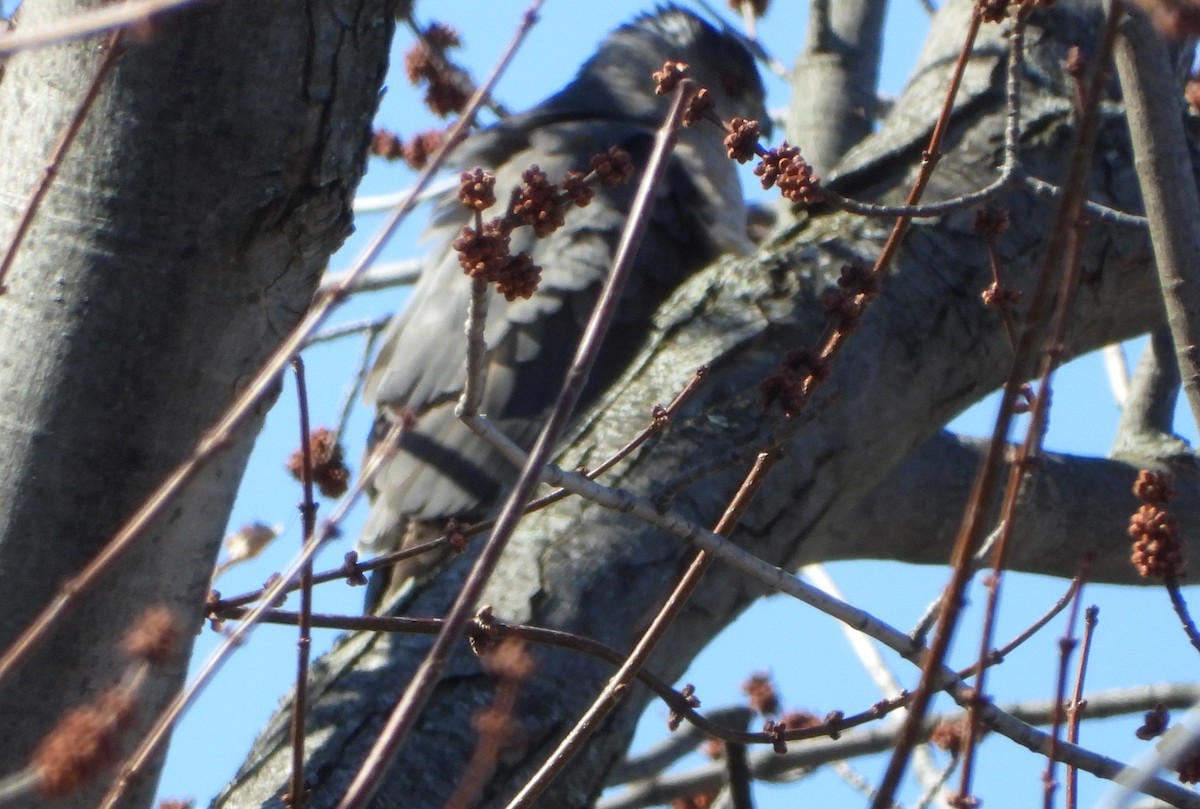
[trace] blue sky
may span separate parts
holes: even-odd
[[[786,705],[823,714],[831,709],[858,710],[879,696],[853,659],[833,622],[794,602],[774,597],[753,608],[700,657],[683,681],[696,683],[707,707],[742,701],[739,686],[751,671],[770,670],[777,679]],[[292,683],[295,633],[277,627],[260,628],[185,717],[172,744],[160,791],[161,798],[192,797],[202,806],[233,775],[255,735]],[[1091,586],[1086,602],[1101,604],[1101,629],[1089,680],[1094,688],[1186,678],[1195,666],[1162,594]],[[654,4],[648,2],[547,0],[540,22],[497,90],[498,97],[515,110],[529,106],[565,84],[604,33]],[[232,571],[217,584],[226,596],[255,588],[299,545],[298,489],[281,468],[297,442],[294,392],[290,376],[256,450],[231,521],[233,528],[254,520],[285,524],[287,532],[262,559]],[[1087,454],[1105,454],[1119,414],[1109,395],[1099,359],[1094,354],[1070,365],[1059,375],[1048,442],[1051,449]],[[904,628],[910,626],[945,584],[946,570],[877,563],[843,563],[831,567],[851,601]],[[422,20],[443,19],[459,29],[467,47],[463,59],[481,77],[506,44],[527,3],[512,0],[418,3]],[[1000,739],[986,742],[977,792],[986,800],[1025,805],[1040,799],[1042,760]],[[1046,698],[1051,692],[1061,620],[1013,656],[989,681],[999,699]],[[313,424],[334,423],[359,344],[353,340],[307,352]],[[882,91],[898,93],[910,71],[929,21],[917,0],[894,0],[887,25]],[[1014,633],[1061,594],[1064,583],[1035,576],[1014,576],[1004,601],[999,638]],[[823,772],[801,787],[757,786],[759,807],[862,801],[832,773]],[[780,60],[789,65],[803,40],[806,2],[777,0],[762,26],[764,45]],[[434,125],[401,75],[393,70],[378,123],[405,134]],[[334,317],[336,323],[396,310],[404,301],[402,290],[355,298]],[[1124,756],[1144,746],[1132,740],[1133,720],[1112,720],[1085,731],[1084,740],[1106,737],[1104,748]],[[316,610],[358,612],[362,591],[335,584],[317,589]],[[393,191],[411,180],[407,170],[375,162],[363,185],[366,194]],[[419,256],[420,213],[388,248],[386,260]],[[964,414],[953,426],[971,434],[988,434],[996,406],[986,401]],[[346,267],[380,221],[377,215],[360,219],[357,233],[331,262],[334,268]],[[665,735],[665,707],[649,709],[636,743],[643,746]],[[317,568],[338,566],[361,521],[361,510],[346,526],[346,539],[324,551]],[[347,434],[347,450],[355,467],[370,417],[359,408]],[[786,86],[777,79],[769,82],[772,109],[787,105]],[[197,664],[219,639],[206,629],[197,645]],[[980,620],[977,609],[966,616],[963,633],[971,645]],[[856,764],[870,781],[882,771],[880,758]],[[904,685],[915,683],[915,672],[903,662],[895,668]],[[1085,804],[1102,789],[1086,776],[1083,780]],[[324,632],[315,639],[316,650],[327,648],[335,633]],[[409,39],[399,32],[395,63]],[[1130,654],[1131,649],[1154,649],[1154,654]]]

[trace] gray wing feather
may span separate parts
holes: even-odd
[[[381,342],[380,356],[365,385],[366,401],[378,405],[402,403],[415,412],[460,392],[465,380],[465,341],[462,337],[471,288],[449,244],[472,219],[452,195],[441,207],[428,237],[442,246],[443,254],[423,273],[404,312],[389,327]],[[604,278],[613,246],[621,230],[628,188],[611,190],[586,208],[571,211],[564,226],[544,240],[533,241],[527,227],[513,232],[512,252],[527,251],[543,269],[542,284],[531,298],[509,302],[495,295],[491,298],[484,340],[496,347],[506,340],[514,324],[531,324],[561,308],[563,295],[588,289]],[[587,169],[579,160],[610,146],[649,135],[645,127],[598,122],[560,124],[536,133],[533,143],[511,155],[496,172],[498,207],[507,201],[507,191],[521,184],[521,173],[532,164],[537,164],[555,181],[571,169]],[[404,359],[418,357],[419,363]]]
[[[360,544],[369,548],[390,540],[402,519],[443,520],[451,516],[477,517],[481,503],[489,503],[516,473],[502,457],[461,424],[452,412],[465,381],[466,340],[463,333],[471,285],[449,249],[422,275],[406,309],[388,328],[378,360],[367,381],[367,401],[379,407],[400,406],[417,416],[417,425],[375,480],[376,499]],[[481,407],[518,444],[529,446],[556,392],[610,263],[633,189],[604,189],[587,208],[571,210],[565,225],[547,238],[533,242],[524,227],[514,232],[513,251],[525,249],[544,270],[539,290],[530,298],[509,302],[492,293],[486,327],[486,381]],[[607,122],[573,122],[539,130],[530,147],[516,152],[497,172],[497,197],[519,184],[521,172],[534,162],[556,181],[569,169],[586,169],[579,161],[614,144],[628,144],[653,137],[648,127]],[[431,237],[447,245],[470,218],[456,201],[441,211]],[[658,227],[677,232],[675,224],[663,220]]]

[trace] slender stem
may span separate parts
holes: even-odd
[[[1099,607],[1090,605],[1085,611],[1085,626],[1080,660],[1071,701],[1068,707],[1068,742],[1078,746],[1082,716],[1087,703],[1083,698],[1083,682],[1090,656],[1091,647],[1098,621]],[[1078,799],[1078,768],[1069,764],[1067,768],[1067,781],[1065,791],[1065,809],[1077,809]]]
[[[392,319],[392,315],[383,315],[340,324],[312,335],[304,344],[304,348],[358,334],[376,335],[384,329]]]
[[[1035,621],[1007,643],[991,651],[984,660],[982,665],[992,665],[1000,662],[1044,627],[1051,619],[1057,615],[1071,603],[1076,593],[1082,586],[1083,580],[1081,571],[1073,578],[1069,587],[1060,598]],[[959,676],[964,679],[978,673],[981,669],[981,665],[978,661],[971,666],[959,671]]]
[[[365,339],[360,350],[354,373],[353,380],[346,391],[340,408],[334,440],[341,443],[353,412],[354,407],[369,371],[370,363],[377,342],[382,332],[380,328],[372,328],[367,330]]]
[[[289,809],[303,809],[306,800],[304,776],[304,748],[308,698],[307,689],[309,663],[311,652],[313,565],[311,558],[302,565],[300,573],[300,610],[298,626],[296,683],[292,707],[292,725],[291,730],[292,764]],[[298,356],[291,360],[296,381],[301,445],[301,480],[303,499],[300,508],[303,525],[303,537],[307,539],[315,534],[317,505],[313,493],[313,467],[311,447],[311,435],[305,369],[302,358]]]
[[[1177,580],[1173,578],[1169,578],[1164,582],[1174,609],[1181,622],[1182,627],[1190,642],[1196,650],[1200,652],[1200,633],[1197,629],[1183,596]]]
[[[1059,641],[1059,659],[1053,703],[1054,707],[1047,757],[1046,771],[1043,777],[1043,809],[1053,809],[1055,792],[1057,785],[1054,775],[1056,767],[1056,753],[1059,746],[1062,726],[1067,719],[1068,711],[1065,702],[1070,657],[1078,643],[1075,637],[1075,628],[1078,618],[1081,590],[1072,606],[1065,635]]]
[[[459,418],[476,415],[483,394],[486,346],[484,336],[489,299],[488,282],[480,278],[472,278],[471,283],[471,291],[466,324],[466,335],[467,343],[465,383],[456,414]],[[476,232],[482,232],[482,218],[480,213],[476,211]]]
[[[529,642],[573,650],[619,666],[626,662],[626,655],[591,638],[563,631],[521,624],[509,624],[493,617],[484,628],[478,623],[467,632],[484,631],[489,638],[518,638]],[[695,712],[680,692],[643,668],[637,674],[638,679],[664,700],[671,709],[708,735],[730,742],[768,744],[775,739],[764,732],[753,732],[725,727]],[[352,616],[315,614],[311,618],[312,627],[348,631],[361,631],[418,634],[437,634],[444,625],[444,619],[370,615]],[[1033,624],[991,654],[984,665],[996,665],[1069,604],[1081,583],[1077,575],[1070,588]],[[909,704],[912,694],[904,693],[890,699],[873,704],[859,713],[843,716],[837,725],[839,731],[873,722]],[[222,620],[243,620],[251,610],[225,602],[211,608],[210,616]],[[278,609],[269,609],[262,614],[261,622],[289,626],[299,625],[299,613]],[[914,662],[918,658],[913,649],[896,645],[895,641],[903,636],[896,632],[886,637],[867,628],[868,633]],[[786,741],[799,741],[829,735],[824,725],[785,732]],[[947,682],[957,683],[978,672],[978,663],[957,672],[947,672]]]

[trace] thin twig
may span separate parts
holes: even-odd
[[[1121,211],[1090,200],[1084,200],[1080,209],[1090,218],[1100,223],[1128,229],[1143,230],[1148,227],[1148,219],[1144,216]],[[1026,174],[1022,176],[1021,181],[1031,191],[1048,199],[1057,200],[1061,199],[1064,193],[1062,188],[1046,181]]]
[[[527,625],[507,623],[493,617],[484,625],[478,620],[466,630],[468,634],[483,632],[489,640],[511,637],[534,643],[573,650],[608,662],[618,667],[626,662],[626,655],[591,638],[563,631]],[[745,721],[738,722],[739,728],[728,727],[728,721],[720,711],[702,715],[693,710],[685,697],[656,676],[642,668],[638,674],[638,679],[666,702],[667,706],[704,734],[726,741],[747,744],[770,744],[776,740],[770,733],[744,731]],[[423,634],[437,634],[445,625],[445,619],[368,615],[359,616],[313,615],[312,627],[337,630]],[[875,722],[909,703],[912,694],[902,693],[892,698],[881,701],[855,714],[843,716],[836,721],[836,729],[840,731]],[[218,620],[242,620],[250,614],[250,609],[232,604],[232,600],[209,604],[209,615]],[[823,724],[785,731],[783,738],[787,741],[804,741],[828,735],[831,728]],[[919,662],[920,649],[910,647],[902,648],[887,643],[903,637],[899,632],[878,621],[886,636],[881,640],[912,662]],[[262,622],[290,626],[298,625],[300,614],[280,609],[268,609],[262,616]],[[1027,629],[988,658],[987,665],[996,665],[1033,632]],[[964,679],[978,672],[978,663],[957,672],[946,671],[947,687],[962,688]],[[1068,603],[1075,590],[1074,585],[1039,622],[1044,625]],[[691,749],[701,738],[694,742],[676,739],[682,748]],[[647,778],[635,772],[626,778]],[[735,711],[730,717],[743,716]]]
[[[923,794],[914,806],[914,809],[928,809],[937,799],[957,768],[960,759],[956,756],[950,759],[941,769],[935,782],[928,785]]]
[[[463,390],[455,414],[460,418],[476,415],[483,395],[486,348],[484,336],[489,299],[488,281],[475,276],[471,281],[471,290],[465,327],[467,345],[465,379]],[[477,211],[475,215],[476,219],[476,232],[481,233],[483,229],[481,213]]]
[[[770,588],[798,599],[880,640],[903,654],[912,654],[918,648],[906,634],[885,625],[872,616],[845,603],[798,579],[789,572],[767,562],[733,542],[670,511],[662,511],[655,502],[636,496],[625,490],[606,487],[584,476],[548,464],[543,468],[542,481],[551,485],[560,486],[607,509],[632,516],[698,546]],[[488,439],[498,446],[508,441],[508,451],[516,457],[523,457],[522,451],[485,419],[477,418],[467,422],[475,432],[489,433]]]
[[[633,783],[654,777],[668,769],[686,755],[695,750],[709,738],[714,738],[690,720],[649,749],[624,760],[609,773],[604,785],[611,786]],[[744,729],[756,714],[752,709],[742,704],[707,710],[701,716],[723,727]],[[639,674],[639,680],[644,681],[648,672],[644,669]]]
[[[986,247],[989,258],[989,266],[992,277],[992,290],[997,291],[997,296],[991,303],[998,312],[1010,347],[1015,352],[1017,345],[1017,327],[1010,299],[998,293],[1006,288],[1001,277],[1000,258],[997,242],[997,237],[994,232],[990,232],[985,237]]]
[[[843,623],[840,628],[859,662],[884,697],[892,697],[905,691],[876,646],[868,637]],[[824,564],[811,564],[802,568],[798,574],[807,578],[824,591],[838,598],[845,597]],[[926,747],[919,747],[916,751],[916,764],[919,778],[928,791],[934,781],[941,781],[941,775],[935,762]]]
[[[352,284],[345,286],[345,271],[324,275],[316,292],[318,296],[343,287],[347,292],[354,293],[382,290],[414,284],[422,272],[423,262],[419,259],[408,259],[400,261],[388,262],[373,265],[363,272],[358,274]]]
[[[987,202],[1002,195],[1016,185],[1023,185],[1038,196],[1053,200],[1060,198],[1063,191],[1058,186],[1027,174],[1018,163],[1009,167],[1003,167],[998,178],[982,188],[933,203],[894,205],[863,202],[840,195],[828,188],[822,189],[822,201],[836,209],[867,217],[888,218],[899,216],[918,218],[937,217],[959,209]],[[1083,204],[1083,211],[1098,221],[1127,229],[1146,229],[1149,223],[1145,216],[1121,211],[1087,199]]]
[[[1196,650],[1200,652],[1200,634],[1191,616],[1176,578],[1171,577],[1163,581],[1169,595],[1172,605],[1180,621],[1183,629],[1190,642]]]
[[[701,714],[692,707],[684,696],[655,674],[644,669],[637,676],[640,682],[664,701],[668,707],[696,728],[698,733],[688,749],[693,748],[709,736],[745,744],[767,744],[771,739],[764,733],[747,731],[743,727],[731,727],[725,723],[730,719],[749,718],[748,708],[732,708]],[[494,618],[489,620],[484,631],[478,624],[468,626],[467,634],[484,634],[490,640],[512,638],[548,646],[573,650],[619,667],[627,659],[624,653],[591,638],[563,631],[528,625],[507,623]],[[445,626],[444,618],[414,618],[402,616],[313,614],[311,623],[314,628],[361,632],[385,632],[430,635],[437,635]],[[261,622],[284,626],[296,626],[301,618],[297,612],[278,609],[269,609],[262,613]],[[225,607],[216,614],[222,620],[241,620],[251,615],[251,610],[244,607]],[[865,718],[858,723],[874,720],[874,716]]]
[[[361,348],[352,381],[345,393],[339,413],[335,435],[335,442],[340,443],[344,435],[359,395],[369,371],[371,359],[374,353],[375,346],[381,334],[381,330],[377,329],[369,330]]]
[[[359,334],[375,335],[382,331],[392,319],[391,314],[377,317],[367,318],[338,325],[321,331],[314,334],[305,342],[303,347],[307,348],[320,343],[329,342]]]
[[[1083,713],[1088,703],[1083,697],[1083,685],[1098,618],[1099,608],[1093,605],[1085,609],[1085,626],[1080,661],[1078,667],[1071,701],[1068,707],[1068,741],[1074,745],[1078,745]],[[1077,809],[1078,799],[1077,785],[1078,771],[1076,767],[1068,764],[1065,794],[1065,809]]]
[[[967,207],[984,203],[1004,194],[1021,179],[1020,172],[1014,168],[1002,174],[995,180],[979,190],[962,194],[945,200],[932,203],[893,205],[861,202],[841,195],[828,188],[822,189],[822,201],[836,209],[862,216],[882,218],[905,217],[912,218],[937,217]]]
[[[1075,637],[1075,628],[1077,623],[1082,591],[1081,589],[1074,600],[1068,620],[1066,632],[1059,642],[1059,657],[1053,702],[1055,706],[1051,725],[1050,740],[1046,756],[1047,760],[1046,770],[1043,778],[1043,809],[1053,809],[1055,791],[1057,786],[1054,775],[1057,764],[1055,754],[1060,743],[1060,736],[1063,724],[1067,721],[1068,708],[1065,704],[1070,657],[1078,643]]]
[[[707,453],[706,460],[665,481],[660,489],[654,496],[655,508],[660,511],[668,510],[676,497],[690,486],[716,473],[745,462],[764,448],[783,446],[790,437],[815,421],[819,416],[836,403],[835,396],[814,405],[810,404],[779,427],[765,431],[750,441],[727,450]]]
[[[1032,637],[1072,602],[1083,581],[1081,569],[1071,581],[1070,585],[1060,598],[1037,619],[1033,623],[1007,643],[989,652],[985,661],[989,665],[999,662]],[[980,667],[978,661],[967,669],[960,670],[959,675],[964,679],[978,673]]]
[[[919,661],[921,650],[906,634],[793,577],[784,574],[773,582],[779,590],[803,601],[879,641],[913,662]],[[338,617],[334,616],[314,616],[313,626],[346,630],[424,632],[435,633],[441,625],[440,619],[414,619],[371,616]],[[1050,620],[1070,602],[1079,583],[1078,576],[1066,592],[1044,615],[1006,644],[993,651],[988,658],[988,665],[999,662]],[[219,619],[239,619],[248,613],[242,606],[265,598],[263,590],[209,604],[209,615]],[[907,703],[908,697],[900,697],[883,705],[875,705],[867,712],[872,719]],[[264,620],[284,624],[297,620],[284,611],[270,610]],[[345,567],[315,576],[317,583],[346,577]],[[945,672],[951,680],[965,679],[978,671],[978,663],[958,672]],[[585,648],[572,646],[566,640],[562,644],[591,654],[593,649],[606,648],[596,644]],[[810,737],[803,731],[789,731],[786,738],[790,740]],[[752,734],[732,740],[761,741],[767,738],[759,734]],[[548,642],[543,635],[520,635],[529,641]],[[624,660],[624,656],[612,651],[611,661],[618,664]],[[846,727],[858,721],[848,716],[841,724]],[[745,561],[752,559],[766,567],[765,563],[748,553]],[[558,633],[554,637],[575,638],[567,633]],[[294,584],[280,592],[285,594],[295,588]],[[580,643],[595,644],[588,639],[578,639]],[[387,562],[385,556],[373,562]],[[550,631],[529,629],[532,633]],[[494,621],[500,627],[511,626]],[[365,563],[362,568],[367,569],[371,563]]]
[[[290,809],[303,809],[307,797],[304,781],[304,749],[308,699],[307,690],[309,662],[311,651],[313,565],[311,558],[300,567],[300,611],[298,628],[296,686],[294,690],[291,733],[292,767],[289,805]],[[304,363],[301,357],[297,356],[291,360],[296,382],[301,448],[301,481],[303,496],[300,509],[303,525],[303,537],[307,539],[315,534],[317,505],[313,493],[313,470],[310,423]]]
[[[587,478],[594,480],[639,448],[653,436],[667,429],[682,406],[698,388],[708,373],[708,366],[702,366],[695,371],[690,379],[666,407],[656,405],[653,409],[650,424],[607,459],[595,467],[586,471]]]

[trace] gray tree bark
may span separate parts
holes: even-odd
[[[787,135],[791,142],[798,145],[818,176],[824,176],[851,148],[869,135],[877,113],[877,89],[882,51],[882,35],[887,3],[883,0],[860,0],[856,2],[832,2],[828,0],[814,0],[809,4],[810,23],[805,45],[794,69],[792,79],[793,95],[788,112]]]
[[[306,309],[326,259],[350,231],[350,201],[361,176],[393,25],[387,0],[348,0],[303,4],[269,1],[248,3],[204,3],[157,18],[130,37],[36,217],[0,297],[0,645],[4,650],[174,467],[179,464]],[[223,529],[258,425],[255,421],[193,485],[0,689],[0,760],[6,773],[17,769],[62,713],[113,684],[125,665],[116,644],[134,616],[151,603],[167,603],[185,625],[183,654],[152,682],[141,704],[142,716],[152,718],[180,685]],[[55,139],[79,103],[101,57],[96,40],[20,53],[7,63],[0,89],[0,244],[7,244]],[[20,27],[31,29],[97,4],[83,0],[27,0],[20,9]],[[152,772],[124,805],[141,806],[152,800],[156,778]],[[76,796],[55,805],[93,806],[95,792]]]
[[[978,297],[990,281],[985,245],[973,232],[973,209],[916,222],[882,289],[809,409],[808,417],[741,522],[735,543],[786,569],[814,561],[865,557],[945,563],[980,448],[939,432],[949,419],[1001,383],[1012,355],[998,317]],[[849,260],[873,261],[890,225],[817,207],[800,214],[752,259],[721,262],[688,283],[660,313],[658,329],[625,379],[577,423],[562,464],[595,464],[645,425],[653,404],[670,399],[699,364],[710,364],[710,374],[669,431],[606,477],[604,482],[650,498],[697,461],[756,444],[780,419],[762,408],[758,386],[788,350],[813,345],[824,326],[822,296]],[[484,598],[501,619],[567,629],[628,650],[695,552],[675,537],[574,498],[526,519]],[[1097,551],[1094,580],[1133,582],[1124,527],[1136,503],[1129,489],[1137,468],[1117,461],[1051,456],[1025,494],[1013,567],[1070,576],[1087,550]],[[334,806],[430,642],[427,637],[348,635],[322,661],[314,677],[308,748],[313,807]],[[861,199],[899,202],[908,190],[937,111],[973,3],[961,0],[945,4],[912,82],[881,129],[843,159],[833,187]],[[476,743],[470,716],[489,701],[495,685],[464,644],[373,806],[438,807],[453,788]],[[1080,289],[1068,341],[1070,352],[1082,352],[1162,325],[1163,310],[1145,233],[1093,224],[1083,259],[1090,279]],[[1069,45],[1091,43],[1099,18],[1095,5],[1061,2],[1035,16],[1027,37],[1022,153],[1028,171],[1049,181],[1059,180],[1072,124],[1071,88],[1060,67]],[[507,744],[478,806],[504,805],[601,689],[610,669],[567,650],[536,648],[536,674],[521,685],[520,735]],[[970,61],[943,158],[925,199],[945,198],[987,185],[1001,160],[1005,45],[999,26],[988,26]],[[718,563],[663,641],[649,668],[671,682],[714,635],[764,592],[762,586]],[[622,753],[649,695],[639,686],[540,800],[539,806],[588,806]],[[214,805],[228,809],[279,805],[288,770],[286,705],[265,730],[238,776]],[[1008,208],[1012,226],[999,244],[1006,281],[1028,291],[1046,239],[1053,204],[1019,187],[997,201]],[[1124,122],[1113,107],[1105,117],[1089,189],[1091,198],[1127,210],[1141,208]],[[683,491],[671,505],[677,513],[711,528],[749,465],[748,459]],[[469,551],[414,595],[404,614],[441,615],[474,556]],[[1194,471],[1181,469],[1179,515],[1200,514]]]
[[[1186,397],[1196,423],[1200,425],[1200,313],[1200,276],[1195,269],[1196,256],[1200,253],[1200,198],[1195,183],[1174,181],[1193,167],[1186,137],[1181,124],[1184,102],[1174,82],[1162,80],[1173,72],[1172,53],[1142,11],[1136,9],[1122,21],[1122,35],[1117,42],[1114,62],[1124,91],[1135,160],[1147,213],[1152,223],[1151,234],[1171,334],[1178,348],[1176,354]]]

